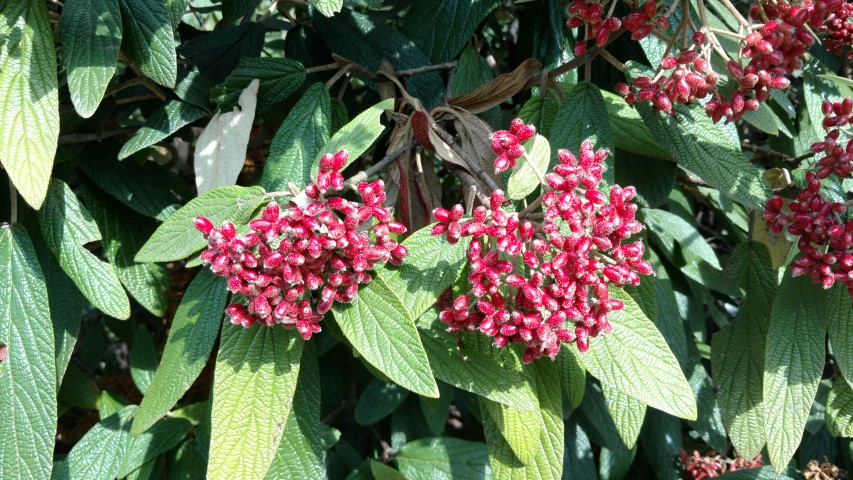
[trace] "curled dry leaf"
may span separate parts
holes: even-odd
[[[541,67],[541,63],[532,58],[524,61],[510,73],[501,75],[493,80],[468,93],[447,99],[448,104],[468,111],[475,114],[483,112],[502,103],[524,88],[527,82]]]

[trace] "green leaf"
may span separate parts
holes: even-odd
[[[849,86],[842,83],[836,82],[825,75],[832,72],[815,58],[803,67],[803,95],[806,109],[811,120],[813,141],[823,140],[826,134],[822,126],[822,120],[824,116],[822,109],[823,101],[837,102],[851,95],[851,90]]]
[[[207,362],[217,336],[228,294],[225,279],[214,275],[207,269],[203,269],[189,285],[173,318],[169,334],[160,363],[136,415],[131,433],[137,435],[143,432],[169,411],[186,392],[201,372]]]
[[[593,447],[588,437],[573,415],[568,420],[566,424],[566,449],[563,461],[564,468],[563,477],[571,479],[575,478],[582,479],[598,480],[593,453]]]
[[[272,140],[268,157],[263,169],[260,185],[268,191],[286,191],[290,182],[301,188],[311,180],[311,169],[315,157],[324,153],[323,148],[329,140],[331,119],[330,97],[326,85],[317,83],[308,88],[282,123]]]
[[[763,389],[765,428],[769,458],[778,471],[788,463],[798,447],[818,386],[824,366],[826,325],[825,320],[825,296],[819,286],[813,284],[807,276],[792,278],[787,270],[773,302],[767,336]]]
[[[561,382],[562,388],[572,408],[576,408],[580,405],[584,395],[586,381],[586,371],[581,362],[578,350],[572,345],[565,345],[561,350],[561,354],[557,356],[556,360],[561,376]]]
[[[785,473],[778,473],[774,471],[773,467],[767,466],[757,468],[741,470],[727,473],[718,477],[721,480],[787,480],[803,478],[801,473],[792,468],[785,469]]]
[[[370,458],[369,463],[371,472],[375,480],[408,480],[398,471],[391,467]]]
[[[747,161],[742,152],[739,139],[733,126],[722,126],[711,121],[701,105],[675,106],[676,116],[654,113],[649,105],[637,104],[636,108],[653,135],[664,149],[668,151],[680,166],[692,172],[730,198],[748,207],[760,209],[771,193],[763,180],[757,167]],[[626,72],[632,78],[647,73],[645,68],[633,62],[628,62]]]
[[[251,82],[256,79],[260,80],[257,108],[259,112],[264,112],[274,105],[282,101],[291,95],[301,86],[305,79],[305,67],[299,62],[289,59],[264,57],[266,58],[245,58],[241,60],[237,68],[226,78],[225,82],[217,87],[216,103],[224,110],[229,109],[236,104],[242,90],[248,87]]]
[[[150,334],[144,325],[140,325],[134,335],[133,342],[130,354],[130,365],[131,375],[135,384],[141,393],[146,393],[157,368],[157,357],[156,348]]]
[[[682,449],[682,437],[681,422],[676,418],[654,409],[650,409],[647,413],[646,419],[640,437],[640,442],[646,457],[659,480],[681,480],[683,472],[675,463],[674,459]]]
[[[681,418],[695,419],[697,415],[695,398],[675,358],[658,330],[629,295],[618,289],[613,289],[610,296],[624,302],[623,310],[611,312],[609,318],[614,331],[591,340],[590,350],[579,356],[587,371],[601,382],[648,405]]]
[[[131,419],[137,407],[133,405],[129,405],[118,412],[102,420],[92,427],[73,447],[63,462],[53,469],[52,480],[100,479],[115,478],[126,454],[131,440],[128,433]]]
[[[260,187],[249,187],[229,186],[214,189],[204,193],[183,206],[165,220],[137,253],[135,258],[136,262],[165,262],[183,259],[207,246],[207,242],[193,224],[196,216],[205,216],[216,226],[227,220],[237,225],[246,223],[254,211],[265,199],[265,191]]]
[[[690,422],[690,426],[694,429],[707,444],[717,451],[724,451],[728,448],[728,444],[719,406],[714,396],[710,379],[704,366],[699,361],[698,351],[695,359],[691,359],[685,371],[687,378],[697,400],[698,418]]]
[[[327,17],[332,17],[335,13],[340,12],[343,6],[343,0],[309,0],[309,3],[315,7],[321,14]]]
[[[738,453],[746,458],[752,458],[762,451],[765,441],[763,396],[764,356],[768,324],[768,316],[777,290],[776,273],[772,266],[769,252],[765,246],[758,242],[747,242],[738,246],[730,258],[727,269],[729,278],[747,291],[733,322],[720,330],[713,339],[711,361],[713,377],[718,389],[717,396],[724,424]]]
[[[440,295],[458,279],[465,265],[465,252],[470,242],[468,238],[460,240],[457,244],[451,245],[441,236],[431,235],[431,224],[415,232],[401,243],[407,247],[409,252],[403,265],[398,267],[387,264],[377,269],[376,274],[398,295],[414,318],[420,318],[436,301]]]
[[[100,394],[98,401],[98,415],[100,420],[103,420],[114,414],[118,413],[123,408],[131,405],[131,402],[119,394],[104,390]]]
[[[177,61],[171,15],[168,5],[161,0],[120,0],[124,36],[123,41],[123,50],[131,60],[135,62],[140,71],[156,83],[170,88],[175,86],[177,74]]]
[[[311,168],[311,178],[316,180],[319,169],[319,163],[322,156],[326,153],[334,154],[345,149],[349,155],[347,166],[364,153],[379,137],[385,128],[381,123],[381,117],[384,111],[393,108],[394,99],[386,99],[368,108],[335,133],[324,146],[321,152],[316,154]]]
[[[101,239],[97,226],[90,213],[84,208],[68,185],[59,180],[52,180],[43,207],[39,212],[39,223],[43,237],[62,268],[89,301],[106,314],[118,319],[127,319],[130,314],[129,301],[113,266],[100,260],[82,245]]]
[[[410,313],[394,291],[388,287],[381,278],[375,278],[370,284],[360,289],[354,301],[345,307],[338,305],[333,309],[335,320],[356,351],[367,361],[399,385],[421,395],[436,398],[440,395],[432,374],[427,356]]]
[[[203,117],[207,113],[203,108],[178,100],[169,100],[148,117],[145,123],[122,147],[118,155],[118,159],[122,160],[145,148],[153,145],[165,139],[183,127]]]
[[[615,449],[610,449],[605,447],[601,448],[599,464],[599,474],[602,480],[622,480],[628,472],[635,457],[637,449],[635,448],[629,449],[620,443]]]
[[[466,0],[441,0],[432,2],[416,2],[405,17],[402,31],[408,38],[412,39],[429,58],[435,64],[447,62],[455,58],[477,28],[490,13],[500,6],[501,2],[496,0],[482,0],[473,2]]]
[[[0,365],[0,429],[3,433],[4,440],[0,446],[0,472],[7,472],[2,476],[17,476],[21,478],[48,478],[52,467],[52,458],[56,429],[56,361],[54,355],[54,336],[45,281],[34,250],[25,229],[0,223],[0,299],[0,338],[7,357]]]
[[[518,165],[513,169],[508,181],[507,192],[511,199],[518,200],[525,198],[544,182],[544,177],[548,170],[551,152],[550,144],[544,136],[537,134],[524,145],[526,152],[524,156],[518,160]]]
[[[257,325],[247,328],[226,323],[223,327],[214,375],[210,456],[207,473],[209,479],[263,478],[276,454],[277,448],[290,413],[299,370],[299,360],[304,343],[295,329],[269,328]]]
[[[537,133],[547,138],[550,138],[550,132],[560,107],[560,99],[557,93],[552,89],[548,89],[544,96],[538,95],[531,97],[522,107],[518,113],[518,117],[528,124],[533,124],[536,128]]]
[[[541,361],[529,365],[539,399],[540,407],[536,412],[540,423],[539,434],[540,447],[531,461],[525,465],[514,456],[509,444],[504,441],[492,416],[484,413],[484,428],[489,454],[489,461],[496,479],[522,479],[541,480],[558,479],[562,477],[563,466],[562,462],[564,449],[564,424],[562,416],[562,395],[559,385],[559,373],[554,363],[549,360]]]
[[[463,341],[460,348],[457,342],[459,337],[447,333],[443,325],[437,320],[437,311],[433,309],[428,311],[419,322],[419,333],[436,378],[463,390],[471,392],[493,401],[520,409],[529,410],[536,408],[537,402],[535,394],[527,383],[518,380],[523,374],[517,360],[504,350],[498,350],[488,345],[483,346],[476,342]]]
[[[402,446],[396,454],[395,459],[400,470],[409,480],[487,480],[491,477],[486,444],[449,437],[433,437],[415,440]]]
[[[639,155],[666,160],[672,160],[671,156],[654,138],[637,110],[628,105],[621,96],[607,91],[600,91],[606,104],[615,146],[620,149]]]
[[[407,397],[409,392],[405,389],[394,383],[387,383],[377,378],[373,378],[364,390],[359,397],[355,407],[354,415],[356,422],[362,425],[369,425],[377,422],[387,417],[403,403]]]
[[[599,89],[593,84],[582,82],[576,85],[567,93],[567,97],[557,113],[551,132],[550,140],[557,149],[566,149],[572,153],[577,154],[583,141],[589,140],[595,150],[604,149],[614,151],[615,147],[610,125],[607,119],[607,106]],[[603,180],[611,186],[614,182],[613,158],[609,157],[605,162],[605,170],[603,174]],[[557,150],[551,152],[552,157],[556,162]]]
[[[641,402],[605,384],[601,384],[607,407],[622,441],[627,448],[633,448],[640,432],[646,412],[646,406]]]
[[[540,448],[541,439],[540,434],[543,427],[540,414],[538,409],[528,410],[521,410],[496,402],[486,399],[481,399],[480,405],[488,416],[489,420],[494,423],[498,431],[510,448],[515,457],[523,464],[527,465],[533,463],[536,455]]]
[[[69,91],[76,110],[83,118],[88,118],[94,113],[103,97],[107,87],[115,72],[122,36],[121,14],[117,0],[70,0],[64,3],[59,22],[59,30],[62,49],[62,58],[67,74]]]
[[[828,395],[826,407],[826,425],[833,436],[840,437],[853,437],[853,390],[844,377],[837,377],[834,381]]]
[[[587,382],[586,393],[579,408],[581,413],[577,419],[593,442],[605,448],[616,450],[623,444],[622,438],[616,427],[614,419],[610,412],[600,384],[590,377]]]
[[[114,266],[119,278],[124,286],[139,303],[155,316],[163,316],[166,311],[166,303],[165,292],[169,287],[168,273],[163,265],[151,263],[136,263],[134,257],[154,228],[154,222],[120,205],[105,199],[105,196],[91,187],[87,186],[83,191],[87,203],[103,237],[105,255]]]
[[[426,421],[429,431],[435,435],[439,435],[443,432],[449,416],[451,403],[452,403],[455,389],[451,386],[443,382],[438,382],[440,393],[439,399],[433,399],[425,397],[418,397],[421,408],[421,412]]]
[[[223,0],[222,7],[223,21],[230,23],[236,23],[241,18],[247,15],[251,15],[260,3],[260,0]]]
[[[53,34],[46,4],[27,0],[8,0],[0,4],[0,62],[0,101],[4,106],[0,111],[0,155],[5,171],[26,202],[35,209],[41,208],[48,187],[59,135],[59,113],[56,58]]]
[[[98,409],[98,403],[100,400],[100,393],[89,378],[73,363],[68,366],[58,393],[59,403],[65,405],[72,406],[87,410],[93,410]]]
[[[315,350],[312,343],[306,343],[301,357],[297,386],[294,396],[292,413],[289,417],[275,457],[265,477],[269,480],[287,480],[295,478],[323,478],[326,473],[325,466],[326,451],[338,441],[339,432],[320,421],[321,388],[320,371]]]
[[[176,418],[163,418],[143,434],[130,438],[125,453],[122,457],[116,477],[121,478],[126,476],[144,464],[178,445],[186,436],[192,428],[192,423],[186,419]]]
[[[851,308],[851,298],[847,288],[844,284],[836,282],[835,286],[830,290],[827,304],[828,322],[828,333],[833,355],[842,373],[853,378],[853,308]]]

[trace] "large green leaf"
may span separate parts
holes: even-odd
[[[272,140],[260,183],[268,191],[286,191],[290,182],[301,188],[311,180],[311,170],[315,157],[324,153],[322,149],[329,140],[331,119],[330,96],[325,84],[315,84],[307,89],[282,123]]]
[[[135,62],[141,72],[158,84],[168,87],[175,87],[177,72],[177,61],[171,14],[168,5],[161,0],[119,0],[122,14],[123,34],[123,50],[131,60]]]
[[[853,378],[853,306],[851,306],[851,298],[847,288],[843,283],[837,282],[829,293],[827,309],[828,315],[828,332],[833,354],[842,373]]]
[[[409,392],[395,383],[385,382],[377,378],[373,378],[359,397],[354,410],[354,417],[357,422],[362,425],[369,425],[377,422],[385,418],[395,410],[405,401],[408,396]]]
[[[56,428],[56,361],[54,355],[54,335],[51,321],[46,284],[33,247],[25,230],[20,227],[0,223],[0,299],[0,339],[8,357],[0,365],[0,426],[4,439],[0,448],[0,475],[4,478],[48,478],[51,470]]]
[[[128,298],[112,265],[102,261],[85,248],[85,244],[102,239],[100,233],[90,213],[85,209],[69,186],[60,180],[53,180],[47,193],[44,206],[39,212],[39,223],[43,237],[62,268],[88,300],[104,313],[118,319],[127,319],[130,314],[130,306]]]
[[[121,478],[125,477],[159,455],[177,446],[191,430],[192,424],[189,420],[181,418],[164,418],[158,422],[146,432],[138,436],[130,437],[125,452],[121,457],[116,477]]]
[[[217,336],[228,294],[225,279],[212,274],[208,269],[203,269],[189,285],[173,318],[168,339],[158,368],[153,377],[136,415],[131,432],[134,436],[143,432],[169,411],[186,392],[196,379],[207,362]]]
[[[205,110],[194,105],[178,100],[169,100],[148,117],[145,123],[122,147],[118,155],[119,160],[124,159],[141,150],[163,140],[184,126],[197,120],[205,115]]]
[[[158,228],[136,255],[135,260],[141,262],[163,262],[180,260],[205,247],[207,242],[193,224],[195,216],[205,216],[216,226],[227,220],[237,225],[246,223],[254,211],[264,200],[265,191],[260,187],[249,187],[229,186],[214,189],[204,193],[191,201],[168,217]]]
[[[221,341],[214,374],[210,457],[207,472],[208,479],[262,479],[272,462],[290,413],[299,370],[299,360],[304,343],[295,329],[273,328],[258,325],[248,328],[226,323],[222,330]]]
[[[820,287],[812,283],[808,276],[792,277],[787,270],[773,302],[767,336],[767,347],[765,357],[763,395],[766,439],[770,460],[778,471],[785,466],[794,454],[800,442],[824,367],[826,324],[826,296]]]
[[[404,18],[403,33],[414,41],[433,63],[440,63],[447,62],[455,58],[477,28],[489,14],[502,3],[497,0],[480,0],[476,1],[462,0],[439,0],[428,2],[415,2],[412,8]]]
[[[602,384],[602,389],[606,402],[607,407],[622,441],[629,448],[633,448],[642,427],[646,412],[646,406],[641,402],[605,384]]]
[[[853,390],[844,377],[837,377],[834,381],[828,396],[826,406],[826,425],[833,436],[842,437],[853,437]]]
[[[137,407],[133,405],[129,405],[118,412],[102,420],[95,425],[76,443],[63,461],[54,468],[51,480],[104,479],[111,479],[116,477],[127,452],[131,439],[128,433],[131,419]]]
[[[317,10],[325,16],[330,17],[334,15],[335,13],[340,12],[343,6],[343,0],[309,0],[309,3],[314,6]]]
[[[528,366],[532,374],[539,399],[540,408],[535,411],[540,422],[539,433],[539,448],[529,463],[523,465],[514,454],[512,449],[499,432],[498,424],[489,411],[485,408],[483,421],[489,456],[489,461],[495,478],[504,479],[545,480],[561,478],[563,469],[564,435],[564,424],[562,416],[562,394],[560,388],[559,372],[555,364],[546,358]]]
[[[64,3],[59,23],[62,58],[67,74],[69,91],[76,110],[82,117],[88,118],[95,112],[115,72],[122,36],[121,15],[118,0],[69,0]]]
[[[224,110],[229,109],[236,104],[242,90],[248,87],[251,82],[256,79],[260,81],[258,93],[257,110],[262,113],[275,104],[282,101],[292,94],[301,86],[305,79],[305,67],[297,61],[283,58],[268,58],[246,58],[241,60],[237,68],[228,76],[223,84],[217,87],[216,103]]]
[[[406,306],[412,317],[418,319],[433,305],[441,294],[445,290],[457,280],[465,265],[465,252],[471,239],[463,239],[451,246],[442,236],[432,236],[430,226],[426,226],[410,235],[403,243],[409,250],[403,265],[398,267],[387,264],[377,270],[376,274],[396,293]]]
[[[697,175],[706,182],[719,189],[721,193],[746,206],[757,209],[761,207],[769,196],[770,192],[757,167],[751,164],[742,153],[739,139],[733,126],[723,126],[712,122],[701,105],[676,106],[674,116],[654,112],[650,106],[640,103],[635,106],[655,139],[684,168]],[[626,71],[632,78],[648,73],[647,68],[629,61]]]
[[[540,414],[538,409],[528,410],[522,410],[507,406],[503,404],[482,398],[480,404],[503,438],[510,448],[515,457],[524,465],[532,463],[540,447],[541,438],[540,431],[543,427]]]
[[[622,97],[613,93],[600,90],[607,108],[610,124],[615,146],[620,149],[639,155],[658,159],[671,160],[672,156],[657,143],[637,110],[628,105]]]
[[[439,392],[431,371],[427,356],[409,311],[396,292],[389,288],[381,278],[375,278],[369,285],[361,288],[353,303],[346,306],[337,305],[333,310],[335,320],[356,351],[369,363],[386,375],[394,382],[412,391],[428,397],[438,398]]]
[[[297,386],[294,396],[292,413],[289,417],[275,457],[265,477],[269,480],[287,480],[295,478],[323,478],[325,474],[325,462],[326,452],[338,439],[340,433],[320,421],[321,389],[320,372],[315,349],[312,343],[306,343],[301,360]]]
[[[28,204],[34,208],[40,208],[47,191],[59,134],[59,115],[56,56],[54,46],[54,41],[46,3],[27,0],[8,0],[0,3],[0,82],[0,102],[3,106],[0,110],[0,160],[9,177]]]
[[[541,185],[547,172],[551,154],[551,148],[547,139],[543,136],[537,134],[524,145],[526,151],[525,156],[519,159],[517,166],[513,169],[507,184],[507,193],[510,198],[516,200],[523,199]]]
[[[593,84],[582,82],[576,85],[567,93],[567,97],[557,113],[551,132],[550,140],[554,146],[550,157],[556,161],[558,149],[565,149],[577,155],[583,141],[590,140],[595,150],[602,149],[609,149],[612,153],[615,149],[610,123],[607,118],[607,106],[599,89]],[[604,182],[612,185],[614,181],[614,162],[612,156],[605,160]]]
[[[554,89],[549,88],[544,95],[538,95],[534,96],[527,101],[518,112],[518,117],[522,119],[525,123],[532,124],[536,127],[538,133],[546,138],[550,138],[550,132],[555,120],[556,115],[560,107],[560,98]]]
[[[428,311],[419,322],[419,333],[436,378],[461,389],[474,393],[490,400],[520,409],[529,410],[536,408],[537,402],[535,394],[526,381],[518,381],[523,374],[517,360],[505,350],[498,350],[487,344],[482,346],[479,342],[463,341],[461,347],[457,344],[458,337],[447,333],[437,318],[437,311],[433,309]]]
[[[561,376],[561,386],[572,408],[576,408],[580,405],[584,395],[585,389],[586,371],[580,360],[578,351],[574,345],[564,345],[556,359]]]
[[[105,255],[114,266],[121,282],[134,298],[153,315],[160,317],[164,315],[166,310],[166,301],[165,292],[169,287],[168,273],[163,265],[152,263],[136,263],[134,257],[154,229],[154,221],[128,209],[122,205],[111,201],[102,193],[88,186],[84,191],[86,202],[103,236],[103,243]]]
[[[319,171],[320,159],[326,153],[336,153],[341,150],[345,150],[349,153],[348,165],[354,161],[368,149],[378,138],[385,128],[381,123],[381,117],[385,110],[393,108],[394,99],[386,99],[366,109],[334,134],[331,138],[315,156],[311,168],[311,178],[315,180]]]
[[[486,480],[491,478],[486,445],[480,442],[475,442],[449,437],[433,437],[418,439],[404,445],[398,450],[395,459],[400,470],[409,480]]]
[[[655,325],[646,317],[633,299],[624,291],[613,289],[610,296],[624,302],[624,309],[608,313],[613,332],[603,334],[592,340],[589,350],[580,356],[588,372],[605,384],[646,404],[682,418],[695,419],[697,415],[695,398],[675,358]]]
[[[714,337],[711,352],[711,362],[714,381],[718,388],[717,395],[723,421],[738,453],[745,458],[752,458],[761,451],[765,443],[763,396],[762,390],[764,370],[764,348],[767,334],[768,316],[777,288],[776,277],[767,248],[759,242],[747,242],[738,246],[728,261],[728,277],[746,290],[746,295],[733,322],[720,330]]]

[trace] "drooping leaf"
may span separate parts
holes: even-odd
[[[41,208],[48,187],[59,135],[59,115],[56,56],[54,48],[54,41],[46,4],[24,0],[8,0],[0,4],[0,61],[0,101],[4,106],[0,111],[0,155],[5,171],[26,202],[35,209]]]
[[[541,64],[534,59],[528,59],[523,62],[510,73],[504,74],[470,92],[448,98],[446,103],[473,113],[479,113],[484,112],[504,102],[520,91],[531,77],[541,68]]]
[[[607,407],[622,441],[626,447],[633,448],[638,437],[645,417],[646,407],[643,403],[605,384],[602,384],[602,390],[606,401]]]
[[[299,360],[304,343],[295,329],[269,328],[257,325],[247,328],[226,323],[223,327],[214,375],[210,456],[207,473],[209,479],[263,478],[274,458],[290,413],[299,370]],[[250,444],[252,448],[241,448]]]
[[[158,143],[174,133],[181,128],[205,116],[205,110],[197,106],[178,100],[169,100],[146,119],[145,124],[122,146],[117,159],[122,160],[143,149]]]
[[[507,193],[510,198],[516,200],[523,199],[541,185],[547,172],[551,154],[551,148],[547,139],[543,136],[538,134],[524,144],[525,156],[519,158],[517,166],[513,169],[507,184]]]
[[[369,425],[377,422],[385,418],[389,415],[406,400],[409,392],[405,389],[396,384],[384,382],[374,377],[361,394],[355,407],[354,413],[355,421],[362,425]]]
[[[723,421],[738,453],[746,458],[752,458],[759,453],[765,444],[763,395],[762,390],[764,371],[764,348],[766,341],[768,317],[777,288],[775,271],[772,267],[769,253],[764,245],[756,242],[748,242],[738,246],[730,258],[727,269],[729,278],[746,290],[746,295],[733,322],[719,331],[713,339],[711,362],[714,381],[718,388],[717,395]]]
[[[85,248],[85,244],[101,239],[100,233],[90,213],[85,209],[69,186],[60,180],[52,180],[43,207],[39,212],[39,223],[43,237],[65,272],[89,301],[106,314],[119,319],[127,319],[130,314],[130,303],[112,264],[103,262]]]
[[[264,200],[265,191],[259,187],[249,187],[229,186],[208,191],[192,200],[168,217],[157,229],[135,256],[136,262],[165,262],[183,259],[206,246],[207,242],[194,226],[193,222],[196,216],[205,216],[216,226],[227,220],[237,225],[244,223],[249,219],[252,213]]]
[[[0,299],[0,340],[4,349],[4,359],[0,364],[0,427],[4,439],[0,447],[0,472],[5,476],[23,478],[49,478],[52,466],[52,453],[55,441],[56,425],[56,361],[54,355],[54,337],[46,285],[37,257],[26,231],[22,227],[0,224]]]
[[[141,393],[146,393],[157,368],[157,357],[156,348],[150,334],[144,325],[140,325],[135,333],[130,355],[130,365],[131,375],[135,384]]]
[[[402,244],[409,249],[404,264],[398,267],[387,264],[377,270],[377,276],[382,278],[391,289],[396,292],[414,318],[420,318],[436,301],[443,291],[456,281],[465,265],[465,251],[470,240],[464,238],[452,246],[441,236],[431,236],[431,226],[426,226],[409,236]]]
[[[172,408],[194,382],[207,362],[217,336],[228,294],[225,279],[214,275],[207,269],[203,269],[189,285],[173,318],[169,334],[160,363],[135,417],[131,434],[136,435],[145,431]]]
[[[311,169],[311,178],[316,179],[320,163],[320,158],[326,153],[334,154],[341,150],[346,150],[349,155],[347,166],[366,151],[378,138],[385,128],[381,123],[381,118],[385,110],[393,108],[393,99],[387,99],[376,104],[365,110],[335,133],[323,147],[322,151],[315,155]]]
[[[454,59],[486,16],[500,5],[500,1],[494,0],[483,0],[472,2],[465,0],[441,0],[433,2],[416,2],[404,19],[402,30],[404,34],[415,42],[434,64],[444,63]]]
[[[59,23],[59,30],[62,49],[62,58],[67,74],[69,91],[76,110],[82,117],[88,118],[94,113],[102,99],[107,87],[115,72],[122,36],[121,14],[118,0],[69,0],[64,3]]]
[[[192,428],[192,423],[186,419],[178,418],[163,418],[143,434],[134,437],[130,437],[124,454],[121,458],[116,477],[123,478],[163,453],[177,446],[186,436]]]
[[[74,480],[82,478],[98,479],[115,478],[121,465],[131,441],[129,433],[131,419],[137,407],[133,405],[129,405],[118,412],[100,421],[94,426],[76,443],[63,461],[55,467],[51,479],[56,480]]]
[[[215,188],[234,185],[245,161],[251,130],[255,115],[259,82],[255,80],[240,94],[239,105],[226,112],[217,112],[196,140],[194,164],[197,191],[201,194]]]
[[[356,351],[360,354],[371,364],[399,385],[421,395],[437,398],[440,394],[432,374],[427,356],[409,311],[396,292],[389,288],[381,278],[375,278],[370,284],[360,289],[354,301],[346,306],[337,306],[333,309],[335,320]]]
[[[827,304],[828,322],[828,333],[834,357],[842,373],[853,377],[853,306],[851,306],[851,298],[845,285],[837,282],[830,291]]]
[[[166,87],[175,87],[177,72],[177,60],[171,15],[168,5],[160,0],[119,0],[121,9],[123,29],[123,50],[145,75],[155,82]]]
[[[317,10],[325,16],[330,17],[334,15],[335,13],[340,12],[343,6],[343,0],[309,0],[309,3],[314,6]]]
[[[698,361],[699,357],[698,353],[689,362],[685,374],[697,400],[698,416],[696,420],[691,421],[690,425],[708,445],[717,451],[726,451],[728,443],[722,419],[720,407],[714,396],[710,379],[704,366]]]
[[[451,403],[452,403],[455,389],[448,384],[442,382],[438,382],[440,393],[439,399],[434,399],[419,396],[419,401],[421,408],[421,412],[426,421],[429,431],[436,435],[442,435],[449,416]]]
[[[579,356],[587,371],[603,383],[639,400],[648,405],[682,418],[695,419],[697,414],[695,398],[675,358],[655,325],[648,319],[630,296],[620,290],[613,289],[610,296],[624,302],[624,310],[610,312],[609,318],[614,331],[591,340],[589,350]]]
[[[484,443],[465,440],[449,437],[433,437],[415,440],[402,446],[397,452],[395,459],[400,470],[409,480],[485,480],[491,478],[491,474],[486,447]]]
[[[773,302],[767,335],[763,385],[764,415],[767,446],[770,460],[778,472],[786,465],[797,449],[813,402],[824,366],[826,325],[825,320],[825,296],[820,287],[813,284],[807,276],[792,277],[787,270]]]
[[[223,84],[217,87],[216,103],[223,109],[230,109],[238,100],[241,91],[249,87],[252,81],[256,79],[260,81],[257,97],[257,110],[262,113],[266,111],[272,106],[290,96],[301,86],[305,79],[305,67],[300,63],[294,60],[279,58],[247,58],[241,60],[237,68],[228,76]]]
[[[282,123],[272,140],[260,183],[268,191],[285,191],[291,182],[300,189],[311,180],[311,170],[315,158],[324,153],[323,148],[329,140],[331,132],[331,112],[329,92],[324,84],[315,84],[307,89]]]

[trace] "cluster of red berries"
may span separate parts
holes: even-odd
[[[383,181],[362,182],[356,187],[363,203],[356,203],[338,196],[326,196],[327,191],[343,189],[344,183],[339,170],[346,164],[347,153],[342,151],[335,155],[327,154],[321,160],[318,181],[308,185],[303,193],[294,197],[285,209],[271,201],[262,212],[260,218],[249,223],[250,233],[238,236],[234,224],[226,221],[217,229],[206,217],[196,217],[195,223],[210,245],[200,256],[214,274],[228,278],[228,290],[246,297],[247,304],[233,303],[226,308],[232,322],[247,327],[257,322],[269,326],[278,324],[297,329],[303,338],[307,339],[320,330],[319,322],[334,302],[351,303],[360,287],[373,280],[369,272],[377,263],[388,262],[399,265],[408,252],[406,248],[391,238],[391,234],[400,234],[406,231],[405,226],[391,219],[392,212],[383,206],[386,196]]]
[[[491,193],[490,206],[477,206],[470,217],[464,217],[463,206],[457,205],[450,210],[439,208],[433,212],[438,223],[432,229],[432,235],[445,235],[448,242],[455,243],[462,237],[472,237],[467,253],[471,290],[450,301],[450,306],[441,311],[439,318],[453,334],[464,330],[479,331],[494,338],[494,346],[501,348],[513,342],[526,346],[522,361],[527,362],[544,355],[556,357],[562,343],[576,342],[579,351],[588,350],[590,338],[611,331],[607,313],[624,308],[621,301],[610,297],[608,286],[638,285],[641,276],[653,273],[652,266],[643,259],[644,247],[642,241],[622,243],[644,228],[635,218],[637,206],[630,202],[636,195],[635,189],[613,186],[607,194],[598,189],[603,169],[602,163],[610,153],[606,150],[593,151],[592,143],[584,141],[577,157],[566,150],[559,150],[559,163],[546,177],[546,192],[540,199],[543,211],[539,214],[515,213],[503,209],[505,195],[500,190]]]
[[[639,11],[634,12],[630,14],[622,20],[622,24],[627,31],[631,32],[631,39],[638,41],[648,36],[656,28],[660,30],[666,30],[669,26],[669,20],[665,17],[658,14],[658,3],[654,0],[647,0],[641,7]]]
[[[654,79],[647,76],[641,76],[634,79],[631,86],[621,83],[616,85],[616,92],[623,96],[628,104],[632,104],[638,101],[648,101],[652,103],[654,110],[673,115],[673,104],[685,104],[694,100],[703,98],[715,88],[719,80],[719,75],[713,71],[708,61],[701,57],[698,50],[692,48],[682,52],[677,56],[666,57],[662,60],[660,72]],[[694,45],[698,46],[704,43],[706,37],[700,32],[696,32],[693,36]],[[668,76],[663,73],[672,70]]]
[[[683,450],[678,454],[685,471],[685,480],[701,480],[718,477],[730,472],[747,469],[757,468],[764,465],[760,454],[751,460],[746,460],[740,457],[734,459],[730,459],[711,450],[704,455],[695,450],[689,455]]]
[[[823,43],[828,52],[838,55],[846,54],[849,57],[853,57],[853,50],[850,49],[853,44],[853,23],[851,23],[851,17],[853,17],[853,3],[842,2],[838,7],[828,11],[828,15],[825,21],[818,31],[818,34],[824,37]]]
[[[853,102],[849,97],[840,102],[824,102],[823,111],[826,116],[823,125],[830,130],[824,141],[812,145],[812,151],[825,153],[824,157],[816,162],[817,172],[807,172],[806,177],[806,187],[785,207],[785,201],[779,196],[771,197],[766,204],[763,216],[769,227],[775,234],[788,233],[798,237],[798,247],[803,255],[794,261],[791,268],[793,276],[808,275],[815,282],[828,289],[836,282],[843,282],[853,296],[853,220],[844,221],[848,208],[846,203],[829,201],[821,193],[822,179],[834,174],[841,178],[849,178],[851,174],[851,161],[853,148],[848,141],[847,149],[838,144],[841,128],[849,123]]]
[[[521,143],[527,141],[535,135],[535,127],[524,123],[520,118],[516,118],[511,123],[509,130],[500,130],[495,132],[491,135],[492,147],[493,151],[498,155],[494,162],[495,173],[499,173],[516,166],[517,160],[525,154],[525,150]]]
[[[656,0],[648,0],[636,11],[621,19],[607,15],[601,2],[597,0],[573,0],[568,9],[568,17],[567,26],[572,29],[581,27],[585,27],[584,40],[576,43],[572,52],[577,56],[581,56],[586,52],[589,42],[594,42],[598,46],[604,46],[607,42],[611,33],[616,31],[621,27],[630,32],[633,40],[640,40],[651,34],[655,28],[663,30],[669,28],[669,22],[667,18],[658,14],[658,6]]]

